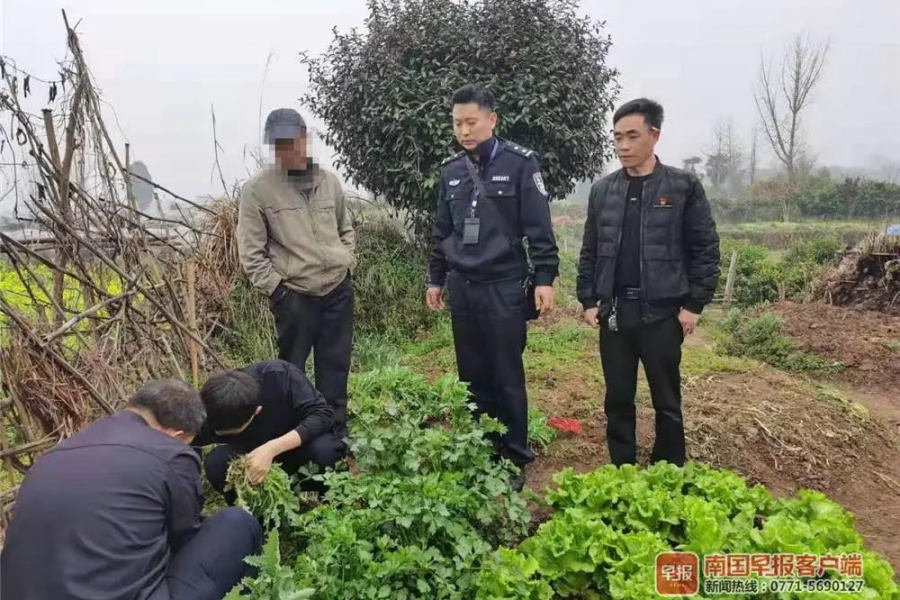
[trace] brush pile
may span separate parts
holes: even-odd
[[[856,248],[847,254],[838,266],[826,274],[817,284],[815,293],[816,297],[836,305],[883,312],[900,316],[900,235],[872,235]]]
[[[102,102],[80,47],[79,36],[66,22],[68,54],[48,96],[36,92],[42,80],[21,71],[12,58],[0,55],[0,196],[13,205],[14,215],[0,229],[0,426],[0,484],[0,537],[19,482],[39,453],[103,415],[116,411],[133,391],[148,380],[176,377],[198,384],[203,373],[230,366],[219,348],[219,339],[232,328],[227,303],[241,277],[234,232],[237,210],[233,195],[204,204],[185,199],[132,171],[127,143],[123,157],[112,138],[101,111]],[[140,182],[177,199],[174,211],[155,211],[136,201],[133,187]]]

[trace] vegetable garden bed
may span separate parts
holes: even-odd
[[[229,474],[243,505],[266,522],[269,536],[262,556],[249,559],[260,571],[232,591],[227,600],[382,599],[549,600],[559,598],[644,600],[655,597],[656,554],[672,550],[708,554],[861,555],[864,587],[854,594],[824,592],[715,596],[699,593],[696,598],[900,599],[891,565],[867,548],[855,530],[852,516],[822,494],[805,490],[790,498],[776,500],[761,486],[750,486],[734,473],[692,463],[681,469],[664,463],[647,468],[606,466],[583,476],[566,469],[555,477],[556,489],[546,494],[553,516],[533,532],[524,495],[509,491],[510,463],[493,461],[491,443],[483,438],[501,427],[489,418],[473,419],[465,387],[449,375],[430,385],[424,377],[396,368],[355,375],[351,382],[354,412],[351,428],[356,469],[311,475],[328,486],[322,502],[303,513],[292,486],[297,484],[275,466],[261,489],[251,489],[241,483],[239,466]],[[826,570],[818,579],[833,579],[838,573]]]

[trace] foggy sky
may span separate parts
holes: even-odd
[[[270,109],[290,105],[310,117],[297,100],[307,89],[307,76],[296,55],[303,50],[317,55],[328,47],[333,26],[343,31],[361,25],[366,15],[365,0],[157,0],[150,2],[111,0],[0,0],[0,52],[16,59],[20,67],[40,77],[56,79],[56,61],[64,57],[65,43],[60,7],[66,9],[71,23],[80,20],[81,43],[105,100],[116,110],[105,113],[116,138],[131,143],[133,160],[145,161],[156,181],[187,197],[220,193],[221,185],[210,175],[214,159],[210,107],[214,104],[226,180],[244,178],[252,162],[242,154],[258,145],[262,98],[262,120]],[[619,102],[645,94],[663,103],[667,116],[659,151],[662,161],[677,165],[710,144],[715,121],[730,118],[745,141],[757,119],[752,91],[761,54],[777,57],[796,32],[832,42],[824,77],[804,126],[819,163],[862,167],[879,157],[900,164],[900,0],[583,0],[582,12],[606,23],[613,42],[610,63],[621,72]],[[45,91],[35,83],[40,100],[30,106],[38,113]],[[763,164],[771,162],[771,153],[764,152]]]

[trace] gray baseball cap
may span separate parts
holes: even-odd
[[[268,116],[265,126],[265,141],[270,144],[279,139],[295,139],[302,132],[306,130],[306,125],[304,120],[300,114],[295,110],[287,108],[281,108],[272,111]]]

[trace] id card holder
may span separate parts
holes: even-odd
[[[478,245],[480,225],[480,218],[474,217],[464,219],[463,244],[466,245]]]

